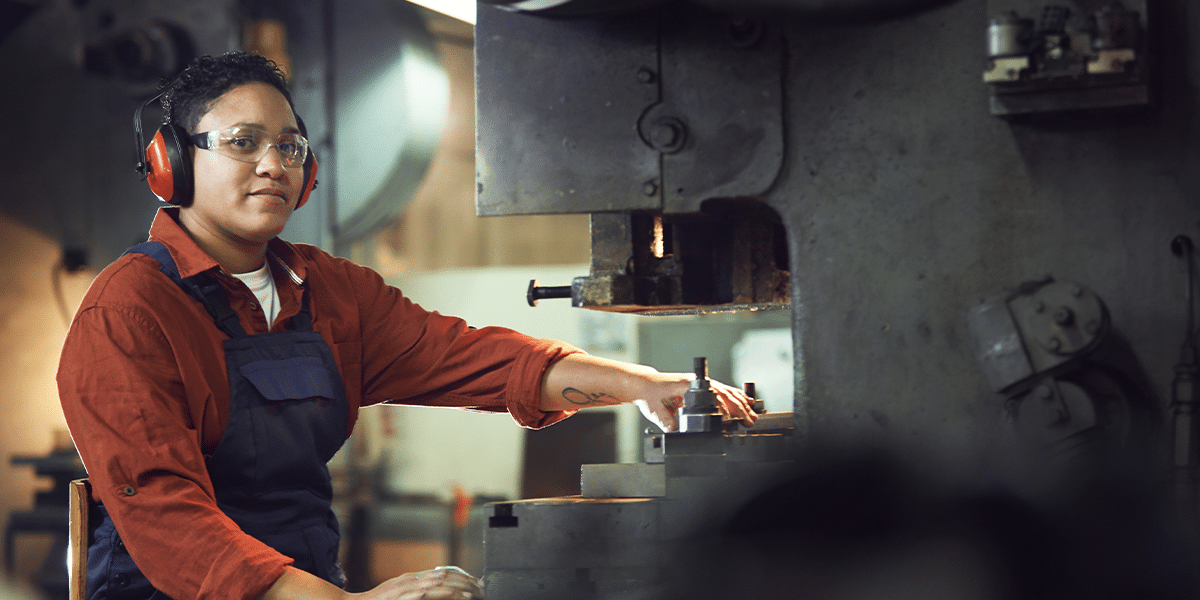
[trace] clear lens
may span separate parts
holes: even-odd
[[[197,147],[216,152],[222,155],[242,162],[255,163],[259,162],[270,148],[274,147],[279,154],[282,164],[287,167],[298,167],[303,165],[307,155],[307,140],[297,133],[284,133],[273,141],[268,140],[266,132],[255,129],[241,127],[201,133],[190,138]]]

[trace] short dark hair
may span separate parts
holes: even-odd
[[[230,89],[246,83],[259,82],[271,85],[281,92],[295,114],[295,108],[284,75],[275,62],[258,55],[242,52],[229,52],[218,56],[202,56],[192,61],[179,76],[166,85],[170,88],[160,97],[165,121],[183,127],[188,133],[193,133],[201,118],[210,110],[213,103]]]

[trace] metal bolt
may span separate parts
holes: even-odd
[[[656,195],[658,190],[657,185],[654,181],[649,181],[644,184],[643,191],[646,196],[652,196]]]
[[[672,123],[658,123],[654,128],[652,132],[652,140],[656,145],[665,147],[675,145],[678,141],[681,133],[678,127]]]
[[[1066,326],[1071,324],[1074,316],[1072,311],[1067,306],[1061,306],[1053,313],[1053,319],[1056,324],[1060,326]]]
[[[1051,338],[1047,342],[1047,344],[1052,351],[1056,351],[1060,349],[1062,345],[1061,339],[1056,336]]]
[[[674,117],[664,117],[655,121],[650,127],[648,141],[652,147],[661,152],[668,154],[678,152],[684,147],[687,137],[687,129],[682,121]]]
[[[653,83],[656,79],[655,72],[647,68],[642,68],[638,70],[637,77],[638,81],[645,84]]]
[[[538,301],[542,299],[567,298],[572,298],[572,286],[539,286],[537,279],[531,280],[527,289],[527,301],[530,307],[534,307],[538,306]]]
[[[764,26],[762,22],[757,20],[741,17],[736,17],[730,21],[728,32],[730,40],[735,47],[742,48],[747,48],[756,44],[764,36]]]

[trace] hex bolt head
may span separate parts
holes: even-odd
[[[763,38],[765,29],[763,23],[757,19],[742,18],[738,17],[731,20],[729,24],[728,31],[729,39],[734,47],[743,48],[748,48],[754,45]]]
[[[667,147],[672,146],[678,142],[681,133],[678,127],[674,123],[663,123],[656,124],[652,132],[652,141],[658,146]]]
[[[1074,319],[1074,315],[1070,308],[1065,306],[1062,306],[1055,310],[1053,317],[1055,323],[1060,326],[1066,326],[1071,324]]]
[[[687,129],[682,121],[674,117],[663,117],[655,121],[650,127],[647,140],[654,149],[666,154],[676,153],[683,148],[687,140]]]

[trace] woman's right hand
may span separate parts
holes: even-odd
[[[483,599],[484,595],[482,582],[456,567],[440,567],[431,570],[405,574],[385,581],[369,591],[358,593],[349,593],[322,579],[294,567],[289,566],[260,599],[265,600],[469,600],[474,598]]]
[[[354,595],[361,600],[467,600],[484,598],[483,582],[471,576],[457,567],[440,567],[435,569],[401,575],[383,582],[371,590]]]

